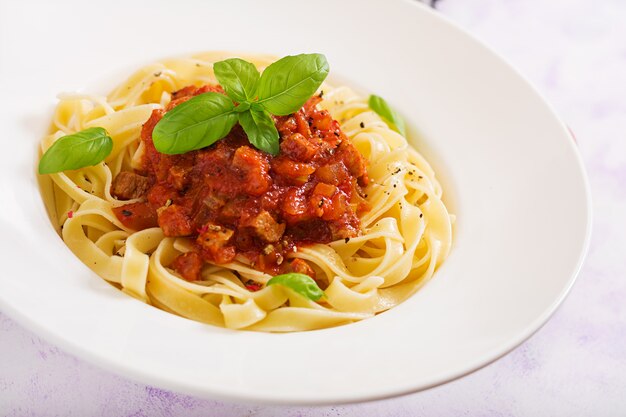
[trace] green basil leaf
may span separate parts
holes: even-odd
[[[329,66],[324,55],[320,54],[302,54],[294,56],[287,56],[273,63],[265,69],[260,78],[258,90],[258,103],[262,104],[266,110],[275,115],[286,115],[296,112],[317,90],[328,74]]]
[[[168,111],[156,125],[153,131],[152,137],[155,147],[159,152],[167,154],[179,154],[209,146],[228,134],[237,121],[237,117],[232,100],[223,94],[209,92],[194,97]]]
[[[256,95],[257,87],[260,75],[256,67],[251,63],[238,58],[233,58],[222,61],[216,62],[213,67],[216,78],[229,96],[235,101],[239,102],[250,101],[254,99]]]
[[[55,173],[67,170],[72,170],[95,165],[101,162],[111,153],[113,146],[113,142],[106,130],[100,127],[93,127],[73,134],[62,137],[56,141],[44,154],[40,160],[38,168],[39,174],[48,174]]]
[[[256,148],[276,156],[279,152],[279,134],[271,117],[267,112],[250,109],[251,110],[239,113],[239,122],[248,137],[248,139]]]
[[[376,95],[370,95],[368,104],[370,108],[374,111],[380,116],[395,130],[403,136],[406,136],[406,132],[405,125],[403,118],[394,110],[390,107],[388,103],[381,97]]]
[[[307,275],[298,273],[286,273],[288,274],[279,275],[272,278],[268,281],[266,285],[282,285],[313,301],[318,301],[324,294],[313,279]]]

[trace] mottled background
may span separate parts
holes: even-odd
[[[439,0],[436,8],[484,41],[518,68],[540,89],[574,131],[589,174],[594,200],[594,230],[589,254],[573,291],[548,324],[529,340],[503,359],[465,378],[425,392],[390,400],[356,405],[316,408],[295,408],[237,405],[200,399],[142,385],[103,371],[60,350],[0,314],[0,416],[256,416],[261,417],[302,416],[626,416],[626,220],[624,216],[626,209],[626,0]]]

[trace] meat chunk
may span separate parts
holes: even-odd
[[[343,218],[338,221],[333,221],[328,223],[329,228],[332,235],[333,240],[352,238],[358,236],[360,232],[359,227],[359,222],[357,217],[355,216],[344,215]]]
[[[188,236],[192,234],[193,230],[191,222],[185,207],[174,204],[158,209],[158,221],[159,225],[163,231],[165,236],[172,237]]]
[[[279,223],[273,218],[269,212],[263,210],[257,215],[246,221],[245,226],[251,227],[259,238],[270,243],[277,242],[282,236],[286,227],[286,223]]]
[[[212,223],[207,223],[202,228],[196,240],[196,242],[202,249],[205,256],[217,263],[220,264],[228,263],[234,259],[236,253],[235,246],[231,245],[230,241],[234,234],[234,231],[225,227]]]
[[[245,192],[257,196],[261,195],[267,191],[271,184],[271,178],[269,175],[269,165],[268,158],[264,156],[261,152],[255,150],[248,146],[241,146],[235,151],[232,162],[232,166],[240,171],[243,175],[243,179],[244,183],[243,187]]]
[[[146,177],[127,171],[122,171],[114,179],[111,186],[111,194],[115,197],[121,200],[126,200],[140,198],[146,194],[150,187],[150,180]]]
[[[307,262],[299,258],[295,258],[287,265],[286,269],[286,273],[292,272],[296,273],[300,273],[308,276],[314,279],[317,277],[313,269],[309,266]]]
[[[223,207],[226,203],[225,199],[220,197],[220,196],[213,194],[209,194],[203,201],[207,208],[212,211],[216,211]]]
[[[311,160],[318,150],[318,146],[308,140],[300,133],[294,133],[283,139],[280,145],[281,151],[292,159],[294,160],[306,162]]]
[[[343,141],[339,146],[337,150],[337,157],[341,159],[352,175],[358,178],[366,174],[366,163],[365,159],[353,144]]]
[[[291,183],[300,184],[307,182],[308,176],[314,172],[315,168],[312,164],[297,162],[294,161],[289,158],[282,156],[278,156],[272,160],[271,166],[273,172],[290,180]]]
[[[177,256],[169,267],[182,276],[186,281],[196,281],[200,279],[200,274],[203,263],[201,256],[196,252],[188,252]]]
[[[345,180],[349,178],[350,174],[344,164],[340,161],[325,165],[321,166],[316,170],[315,175],[319,180],[325,183],[334,185],[338,185],[345,181]]]
[[[177,190],[183,190],[187,186],[188,182],[188,173],[192,170],[188,167],[178,166],[172,166],[169,170],[167,180],[167,182],[173,186]]]

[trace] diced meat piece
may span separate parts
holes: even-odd
[[[287,273],[291,272],[304,274],[314,279],[317,277],[314,271],[311,266],[309,266],[307,262],[299,258],[295,258],[287,265],[286,270]]]
[[[313,191],[313,195],[319,195],[327,197],[332,197],[335,193],[337,189],[337,187],[336,186],[324,183],[318,183],[315,187]]]
[[[256,235],[263,240],[270,243],[277,242],[282,236],[285,230],[286,226],[284,223],[279,223],[273,218],[269,212],[263,210],[257,215],[247,220],[243,225],[254,229]]]
[[[150,187],[150,181],[147,177],[126,171],[121,171],[114,179],[111,186],[111,194],[115,197],[121,200],[125,200],[141,198],[146,194]]]
[[[271,178],[269,175],[269,163],[267,157],[260,152],[255,150],[248,146],[241,146],[235,151],[232,162],[232,166],[240,170],[244,175],[244,181],[243,185],[244,191],[249,194],[258,196],[268,191],[271,184]]]
[[[114,207],[112,210],[116,216],[124,226],[137,231],[158,226],[156,210],[149,203],[143,202],[138,202],[124,205],[119,207]]]
[[[215,262],[219,264],[228,263],[234,259],[236,252],[235,247],[229,244],[230,241],[234,234],[234,231],[225,227],[212,223],[206,223],[200,232],[196,240],[197,244],[201,247],[206,255]]]
[[[177,256],[169,267],[179,274],[187,281],[196,281],[200,279],[200,273],[204,262],[203,261],[199,253],[195,252],[188,252]]]
[[[218,210],[223,207],[226,203],[224,199],[214,194],[209,194],[203,201],[203,202],[209,210],[214,211]]]
[[[309,203],[312,212],[317,216],[327,221],[339,219],[344,213],[350,212],[350,206],[346,194],[332,185],[321,183],[319,183],[314,190],[310,198]]]
[[[329,221],[332,220],[336,220],[343,216],[346,213],[350,213],[350,206],[346,194],[340,191],[334,194],[331,200],[330,204],[325,205],[323,214],[321,219]]]
[[[191,169],[183,166],[175,165],[170,168],[168,174],[167,182],[173,186],[177,190],[183,190],[186,186],[188,182],[187,175]]]
[[[281,176],[287,177],[293,180],[297,183],[303,183],[307,181],[309,175],[315,172],[315,168],[312,164],[297,162],[283,156],[278,156],[272,160],[271,166],[273,172]]]
[[[239,196],[232,199],[228,200],[222,208],[220,212],[220,220],[228,223],[233,222],[241,216],[244,212],[243,208],[248,206],[248,198]]]
[[[357,149],[351,143],[344,141],[339,146],[337,149],[337,158],[341,159],[346,167],[352,175],[358,178],[366,174],[366,163],[365,159]]]
[[[328,184],[338,185],[345,181],[350,175],[344,163],[340,161],[319,167],[315,172],[315,176],[321,181]]]
[[[292,159],[298,161],[310,161],[315,155],[318,150],[318,146],[308,140],[300,133],[294,133],[283,139],[280,145],[281,151]]]
[[[324,110],[319,112],[316,117],[312,120],[311,126],[314,131],[319,130],[330,130],[332,126],[333,119],[328,111]]]
[[[280,135],[285,137],[289,136],[294,133],[297,129],[297,124],[294,116],[276,116],[277,124],[277,128]]]
[[[307,200],[301,189],[293,188],[288,190],[285,194],[282,207],[285,216],[289,224],[293,224],[301,220],[308,218],[306,214],[307,210]]]
[[[297,131],[301,134],[306,137],[310,137],[311,136],[311,132],[309,124],[307,119],[305,115],[301,109],[295,113],[294,114],[297,126]]]
[[[274,189],[276,190],[271,190],[264,194],[261,199],[260,204],[264,208],[273,212],[280,211],[280,204],[282,203],[283,189]]]
[[[328,223],[318,218],[314,218],[309,220],[301,221],[293,225],[289,224],[287,230],[290,238],[299,243],[307,243],[332,242],[332,234],[328,226]]]
[[[359,222],[356,216],[345,215],[337,221],[329,222],[328,224],[330,231],[332,235],[332,239],[335,240],[355,237],[359,235]]]
[[[318,217],[322,217],[326,220],[330,214],[338,210],[333,203],[334,201],[333,196],[336,194],[337,188],[333,185],[322,183],[318,183],[314,189],[309,199],[310,210]]]
[[[175,204],[171,204],[171,205],[159,208],[158,211],[158,224],[163,230],[165,236],[173,237],[190,236],[194,231],[190,219],[188,215],[188,211],[185,207]]]

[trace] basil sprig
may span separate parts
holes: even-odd
[[[279,135],[270,114],[281,116],[294,113],[314,94],[328,74],[329,66],[323,54],[301,54],[282,58],[268,66],[261,75],[253,64],[238,58],[229,59],[214,63],[214,72],[217,79],[226,92],[226,96],[216,93],[207,93],[199,95],[177,106],[171,110],[157,123],[152,134],[154,145],[159,152],[170,154],[179,154],[209,146],[227,135],[238,120],[248,138],[250,143],[260,150],[276,155],[279,151]]]
[[[94,127],[69,135],[63,136],[53,143],[44,154],[39,162],[38,170],[39,174],[48,174],[55,173],[67,170],[72,170],[95,165],[103,161],[111,152],[113,148],[113,141],[104,128],[98,127]]]
[[[317,301],[324,296],[324,292],[319,287],[313,279],[307,275],[299,273],[288,273],[273,277],[267,282],[266,286],[275,285],[281,285],[290,289],[310,300]]]
[[[382,97],[375,95],[370,95],[368,103],[369,107],[380,116],[382,117],[387,124],[403,136],[407,136],[406,135],[405,123],[403,119]]]

